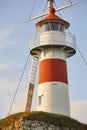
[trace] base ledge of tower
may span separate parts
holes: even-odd
[[[42,130],[46,129],[47,130],[55,130],[53,129],[58,130],[87,130],[87,124],[85,124],[78,122],[78,121],[66,116],[62,115],[61,115],[50,113],[39,111],[38,112],[36,111],[28,113],[23,112],[14,114],[9,116],[5,118],[0,120],[0,130],[30,130],[34,128],[34,130]]]

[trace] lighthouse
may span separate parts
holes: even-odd
[[[65,20],[61,18],[55,14],[55,10],[53,6],[53,4],[54,0],[48,0],[49,14],[44,18],[40,21],[36,23],[36,28],[38,29],[39,33],[40,39],[38,44],[33,46],[30,50],[31,55],[39,59],[40,61],[39,72],[38,91],[38,98],[37,111],[42,111],[60,114],[70,116],[70,110],[69,91],[68,84],[67,65],[67,58],[73,56],[76,52],[75,40],[75,36],[71,34],[66,33],[66,30],[69,28],[70,24]]]

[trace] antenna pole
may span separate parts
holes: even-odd
[[[48,0],[48,7],[50,11],[50,8],[53,8],[53,4],[54,0]]]
[[[47,12],[43,14],[40,14],[41,15],[35,16],[36,17],[28,18],[28,19],[24,20],[24,22],[27,22],[45,16],[49,14],[49,12]],[[73,6],[79,3],[73,3],[68,5],[66,5],[57,9],[55,9],[55,12],[60,11],[62,10],[70,7]],[[53,7],[53,3],[52,3],[52,6],[50,4],[49,7]],[[48,0],[48,1],[51,1],[51,0]],[[53,0],[52,1],[53,1]],[[50,2],[49,2],[50,3]]]

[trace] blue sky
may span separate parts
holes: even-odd
[[[6,116],[7,115],[16,89],[27,58],[29,53],[30,45],[29,47],[30,38],[34,36],[36,32],[35,24],[39,19],[31,22],[25,23],[24,22],[25,19],[29,17],[30,13],[34,0],[30,1],[31,0],[0,0],[0,118],[2,118]],[[87,123],[87,66],[83,61],[78,49],[77,50],[76,54],[72,57],[67,59],[68,78],[69,82],[70,101],[71,107],[71,116],[76,119],[83,122]],[[87,1],[85,0],[84,1],[80,0],[72,0],[72,2],[79,2],[79,4],[75,6],[62,11],[61,10],[62,17],[66,20],[70,22],[70,29],[69,27],[70,32],[75,34],[76,36],[76,42],[86,61],[87,63],[87,14],[86,16],[87,8]],[[17,94],[11,113],[15,113],[17,112],[24,111],[25,106],[29,79],[29,70],[31,63],[31,56],[30,58],[24,74],[23,79]],[[37,0],[35,6],[31,16],[35,16],[43,12],[44,8],[46,4],[46,0]],[[59,7],[67,4],[70,2],[67,0],[55,0],[55,2],[58,8]],[[37,89],[37,85],[35,89],[34,99],[33,103],[32,110],[36,110],[36,103]],[[57,14],[60,16],[59,12]]]

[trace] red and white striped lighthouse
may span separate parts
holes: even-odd
[[[38,90],[38,101],[37,110],[39,111],[43,111],[55,113],[70,116],[70,112],[69,95],[68,86],[67,67],[66,58],[67,58],[74,55],[76,51],[75,44],[75,38],[71,33],[70,35],[66,33],[66,29],[69,27],[69,23],[56,15],[55,14],[55,10],[53,7],[53,0],[48,0],[49,9],[49,13],[47,17],[37,23],[36,22],[36,27],[39,31],[40,35],[40,44],[37,45],[32,47],[30,51],[31,55],[32,55],[40,59],[39,77]]]

